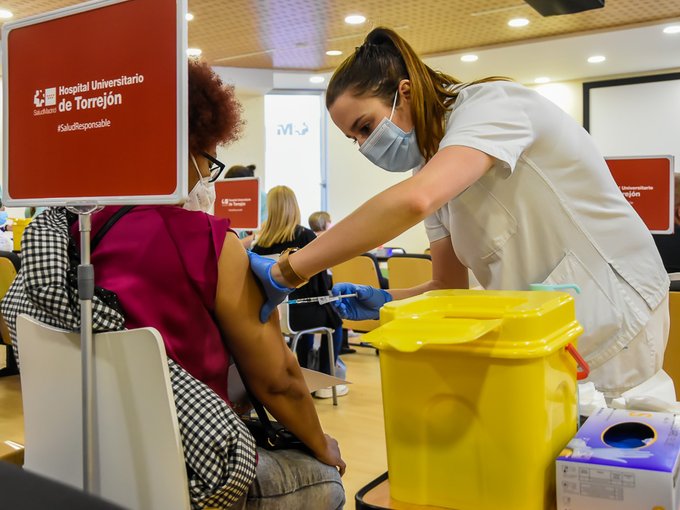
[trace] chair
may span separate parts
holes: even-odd
[[[680,389],[680,292],[676,291],[670,291],[669,296],[670,328],[668,341],[664,357],[663,368],[673,380],[676,390]]]
[[[164,346],[159,333],[151,327],[133,330],[95,334],[93,342],[94,360],[93,368],[95,473],[93,483],[96,494],[126,508],[144,510],[189,510],[190,505],[185,464]],[[82,488],[82,425],[80,335],[47,326],[25,315],[20,315],[17,320],[17,334],[20,356],[25,428],[25,469],[75,487]]]
[[[377,288],[382,288],[379,280],[377,263],[374,257],[364,254],[332,267],[333,283],[348,282],[363,285],[368,285]],[[353,329],[354,331],[367,332],[376,328],[379,324],[379,320],[368,320],[356,321],[344,319],[343,326],[348,329]]]
[[[16,276],[20,266],[20,259],[15,253],[0,251],[0,299],[2,299],[10,287]],[[18,367],[13,352],[11,339],[9,335],[9,331],[4,328],[4,323],[0,329],[0,334],[2,341],[5,345],[6,367],[0,370],[0,377],[15,375],[19,373]]]
[[[361,255],[362,257],[366,257],[372,260],[374,264],[377,274],[379,284],[379,288],[384,289],[389,289],[389,283],[388,279],[383,274],[381,270],[381,262],[385,263],[384,262],[388,259],[386,258],[379,257],[372,253],[368,252]],[[386,269],[386,264],[384,265],[385,269]]]
[[[290,348],[295,354],[299,338],[305,334],[313,334],[320,333],[323,338],[325,336],[328,346],[330,375],[335,376],[335,358],[333,342],[333,329],[326,327],[319,327],[296,331],[290,326],[289,315],[289,305],[287,300],[278,306],[281,331],[284,337],[290,338]],[[335,386],[332,386],[332,391],[333,405],[337,406],[337,391]]]
[[[432,280],[432,264],[430,255],[418,254],[396,254],[387,259],[390,288],[395,289],[410,288]]]

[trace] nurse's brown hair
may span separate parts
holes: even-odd
[[[425,64],[407,42],[391,29],[380,27],[371,31],[366,37],[363,44],[336,69],[329,83],[326,95],[326,105],[329,109],[339,96],[348,91],[355,97],[367,96],[381,98],[386,105],[391,106],[396,91],[402,79],[410,80],[411,111],[414,121],[416,135],[420,152],[429,161],[437,151],[445,129],[445,115],[455,101],[460,89],[452,90],[453,86],[463,83],[448,74],[432,69]],[[490,77],[472,83],[508,79],[500,77]]]

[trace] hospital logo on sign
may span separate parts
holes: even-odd
[[[56,87],[41,89],[36,89],[33,98],[33,104],[34,108],[33,113],[34,116],[39,116],[53,114],[57,113],[57,90]]]
[[[47,88],[44,93],[45,95],[45,106],[55,106],[57,102],[56,87],[51,87],[53,88]]]
[[[45,103],[45,95],[44,90],[36,90],[33,101],[35,107],[38,108],[43,107]]]
[[[41,108],[47,106],[55,106],[57,101],[56,92],[56,86],[51,88],[44,89],[39,89],[35,91],[35,94],[33,99],[34,107]]]

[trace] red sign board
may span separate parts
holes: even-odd
[[[649,157],[612,158],[605,158],[614,179],[624,195],[652,233],[663,234],[673,233],[674,229],[673,219],[674,201],[673,168],[673,156],[651,156]]]
[[[177,203],[186,193],[186,168],[188,160],[186,149],[186,42],[185,0],[99,0],[8,24],[3,27],[5,160],[3,176],[6,205],[56,205],[70,203]]]
[[[231,229],[255,230],[259,228],[260,216],[260,199],[259,178],[236,178],[234,179],[226,179],[215,183],[216,198],[214,210],[215,216],[229,219]]]

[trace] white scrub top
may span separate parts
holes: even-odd
[[[577,318],[585,330],[578,347],[593,369],[612,358],[645,326],[652,312],[666,296],[669,286],[668,277],[649,231],[619,190],[605,162],[588,133],[566,113],[536,92],[516,83],[499,81],[473,85],[462,89],[447,119],[446,131],[439,148],[456,145],[474,148],[494,157],[496,163],[482,178],[425,220],[426,230],[431,242],[450,236],[456,255],[474,274],[484,288],[524,290],[532,283],[577,283],[583,292],[575,296]]]

